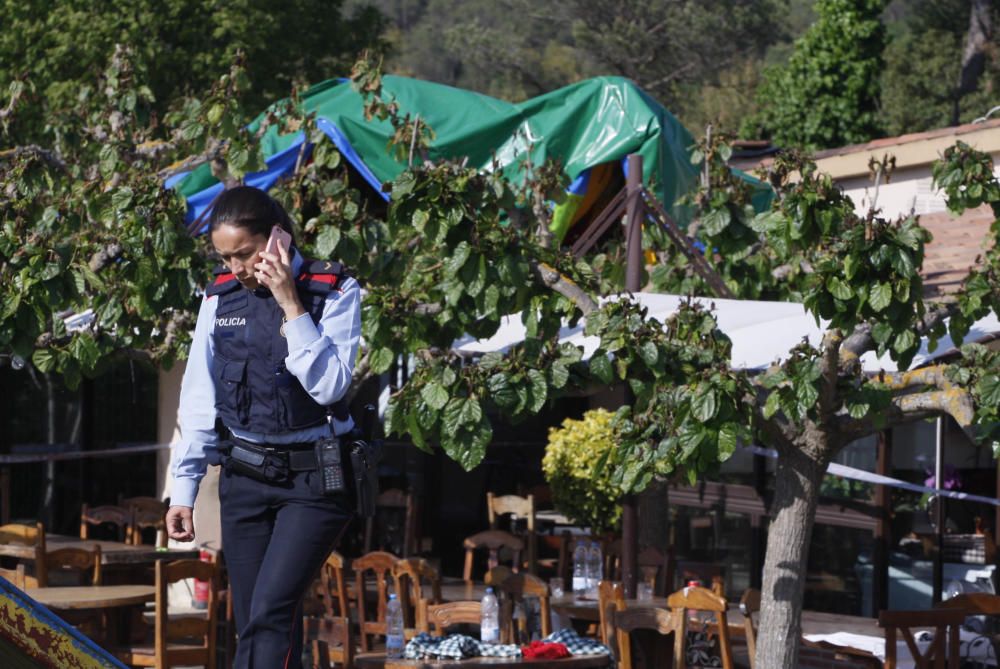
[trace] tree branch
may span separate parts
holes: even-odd
[[[592,299],[590,295],[569,278],[564,276],[555,269],[544,263],[537,261],[529,261],[533,271],[543,284],[569,299],[583,312],[584,316],[588,315],[598,309],[597,303]]]
[[[975,413],[973,399],[968,392],[957,387],[952,387],[948,389],[901,395],[893,398],[890,407],[884,412],[879,412],[878,416],[871,416],[860,419],[853,419],[845,414],[838,417],[839,428],[848,441],[860,438],[878,430],[890,428],[914,420],[945,414],[951,416],[965,430],[972,425]]]
[[[819,422],[824,425],[832,418],[836,411],[837,401],[837,388],[839,376],[839,350],[843,336],[840,330],[835,328],[825,333],[821,344],[822,350],[821,368],[822,380],[820,387],[818,402],[819,414]]]
[[[66,163],[52,151],[43,148],[37,145],[28,145],[20,146],[5,150],[0,151],[0,162],[17,159],[22,156],[33,156],[52,166],[62,170],[66,169]]]
[[[875,351],[877,347],[872,335],[872,325],[866,322],[858,325],[849,337],[845,339],[841,347],[840,355],[841,361],[840,366],[842,371],[858,362],[862,355],[870,351]],[[924,316],[917,329],[919,335],[924,335],[958,310],[957,302],[935,304]]]

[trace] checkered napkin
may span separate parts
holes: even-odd
[[[543,639],[543,642],[556,643],[564,644],[567,648],[571,655],[596,655],[603,654],[610,655],[610,649],[605,645],[594,639],[580,636],[575,630],[567,628],[555,632]]]
[[[420,633],[407,644],[403,654],[405,659],[459,659],[482,656],[491,657],[521,657],[520,649],[517,645],[484,644],[468,635],[454,634],[443,637],[436,637],[426,633]]]

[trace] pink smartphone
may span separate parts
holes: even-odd
[[[271,233],[266,246],[265,252],[281,256],[278,247],[279,243],[288,253],[292,239],[290,234],[277,225],[272,227]]]

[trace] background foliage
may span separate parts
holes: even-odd
[[[546,480],[551,486],[555,507],[569,517],[589,527],[594,534],[616,529],[620,522],[622,489],[611,479],[610,470],[603,465],[615,451],[615,437],[612,427],[613,414],[604,409],[586,411],[580,420],[566,419],[559,428],[551,428],[542,465]]]

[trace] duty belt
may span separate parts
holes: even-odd
[[[231,449],[228,455],[237,460],[252,466],[260,466],[268,457],[281,459],[292,472],[316,470],[319,466],[313,442],[294,443],[278,446],[263,446],[246,441],[230,434]]]

